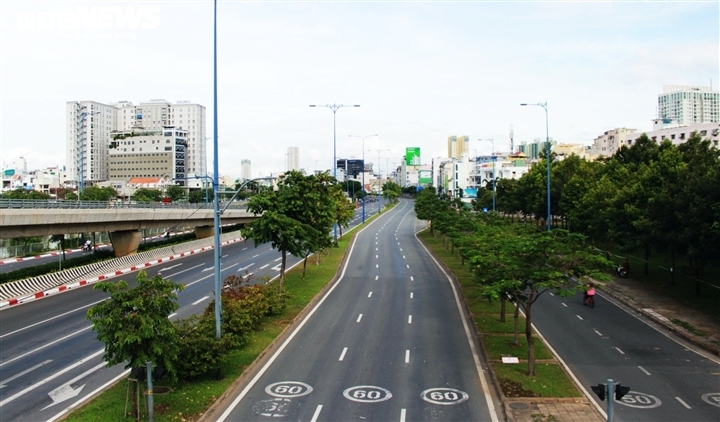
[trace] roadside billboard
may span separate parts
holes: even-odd
[[[415,166],[421,165],[420,156],[420,147],[406,147],[406,153],[405,157],[406,161],[406,165],[410,165]]]

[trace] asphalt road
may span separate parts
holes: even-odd
[[[653,325],[643,318],[621,307],[606,297],[596,295],[596,307],[592,309],[582,304],[582,293],[572,298],[563,298],[545,293],[534,306],[533,322],[562,358],[592,397],[605,410],[608,402],[600,402],[589,386],[607,382],[609,378],[632,389],[621,401],[614,401],[614,420],[631,422],[682,421],[720,421],[720,362],[682,342],[676,337]]]
[[[276,419],[306,421],[396,420],[429,421],[496,421],[495,405],[487,387],[475,344],[462,317],[457,296],[450,281],[414,236],[419,221],[415,219],[412,201],[403,201],[359,233],[349,252],[341,277],[322,300],[289,337],[252,381],[216,411],[217,420],[247,421]]]
[[[106,368],[102,360],[103,344],[98,341],[85,316],[88,307],[108,297],[102,292],[86,287],[12,307],[0,312],[0,421],[29,421],[52,420],[65,413],[70,406],[97,390],[101,390],[125,372],[121,366]],[[214,270],[212,252],[205,252],[146,268],[148,275],[153,276],[159,273],[176,282],[185,284],[186,288],[179,296],[180,309],[170,318],[183,318],[202,311],[213,298]],[[222,248],[222,276],[251,274],[258,278],[273,278],[278,274],[281,255],[267,244],[255,248],[253,242],[239,242]],[[134,284],[135,274],[129,274],[119,277]],[[359,210],[351,225],[359,224],[361,219]],[[298,262],[297,258],[288,256],[288,266]],[[366,218],[372,210],[366,210]]]

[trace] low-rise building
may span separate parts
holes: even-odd
[[[109,147],[109,179],[128,181],[132,178],[167,178],[175,180],[177,185],[184,186],[187,175],[185,155],[187,144],[187,131],[167,125],[161,130],[146,131],[139,127],[126,131],[112,131],[112,140]]]

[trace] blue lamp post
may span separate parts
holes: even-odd
[[[215,312],[216,334],[217,339],[221,339],[221,268],[220,229],[220,216],[218,190],[219,173],[218,156],[218,106],[217,83],[217,0],[214,0],[214,19],[213,74],[213,122],[214,126],[213,143],[213,161],[214,167],[212,183],[214,192],[213,195],[214,199],[213,203],[214,213],[214,262]]]
[[[519,104],[522,106],[539,106],[543,108],[545,112],[546,118],[546,152],[547,174],[547,230],[550,231],[552,222],[551,210],[550,167],[550,158],[551,160],[550,151],[549,133],[548,122],[548,115],[547,102],[542,103],[537,103],[533,104],[525,103]]]
[[[364,151],[365,153],[364,144],[365,138],[369,137],[378,136],[378,134],[374,134],[370,135],[363,136],[357,135],[347,135],[350,137],[360,137],[362,140],[362,146],[363,150],[362,159],[363,166],[362,177],[362,201],[363,199],[362,208],[362,223],[366,222],[365,221],[365,186],[364,182],[365,166],[365,156]]]

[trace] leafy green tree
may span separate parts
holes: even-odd
[[[105,187],[101,188],[96,186],[85,187],[80,196],[80,199],[86,201],[104,201],[113,200],[117,198],[118,194],[114,188],[110,187]]]
[[[2,196],[5,199],[26,199],[30,200],[37,199],[49,199],[50,195],[44,193],[39,191],[33,190],[27,190],[23,188],[18,188],[4,193]]]
[[[354,202],[358,197],[362,197],[362,184],[355,180],[348,180],[340,183],[343,192],[346,192],[351,198]]]
[[[161,191],[157,189],[141,188],[134,191],[133,198],[134,200],[140,202],[158,202],[162,201],[163,195]]]
[[[175,364],[177,357],[176,332],[168,316],[180,307],[177,302],[177,292],[182,291],[184,286],[158,276],[150,278],[143,270],[137,274],[137,285],[131,288],[125,280],[100,282],[93,288],[111,294],[109,299],[95,305],[88,310],[87,315],[99,340],[105,344],[103,359],[108,367],[125,362],[125,368],[143,368],[147,362],[165,368],[170,376],[175,377]]]
[[[243,236],[254,240],[256,246],[263,243],[270,242],[273,248],[278,249],[282,253],[280,284],[284,279],[287,253],[304,258],[306,262],[309,253],[318,251],[330,244],[330,231],[337,218],[336,192],[343,196],[338,184],[332,180],[327,172],[316,175],[308,175],[294,170],[287,173],[278,181],[277,190],[266,190],[252,197],[248,202],[248,210],[256,215],[262,214],[260,218],[256,219],[242,230]]]
[[[214,200],[214,192],[212,188],[207,189],[203,189],[195,190],[190,191],[188,198],[188,202],[193,203],[203,203],[207,202],[208,204],[212,204]]]
[[[172,202],[182,202],[186,197],[185,188],[181,186],[176,185],[172,185],[167,187],[165,194],[170,200]]]
[[[491,243],[497,249],[495,261],[491,260],[478,264],[479,270],[483,274],[487,271],[492,276],[486,279],[483,275],[483,283],[491,297],[497,299],[508,292],[524,312],[526,317],[525,336],[528,346],[528,375],[535,376],[534,338],[532,331],[532,306],[543,293],[550,291],[564,297],[574,295],[576,291],[584,289],[584,285],[591,280],[607,281],[611,278],[602,271],[611,267],[611,263],[586,243],[584,236],[561,229],[555,229],[551,231],[541,230],[526,226],[515,226],[503,236],[496,236]],[[577,279],[576,284],[571,278]]]
[[[78,200],[78,196],[76,192],[69,191],[71,192],[66,192],[65,195],[64,199],[67,200]]]

